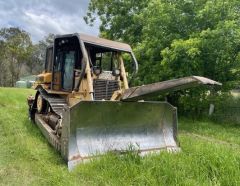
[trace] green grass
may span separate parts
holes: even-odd
[[[66,165],[59,154],[48,144],[46,139],[41,134],[38,128],[29,121],[27,117],[27,111],[26,98],[28,94],[35,93],[31,90],[8,88],[0,88],[0,185],[240,185],[240,127],[232,124],[218,124],[207,121],[195,122],[185,119],[180,121],[179,129],[180,133],[179,138],[182,150],[180,153],[169,153],[163,152],[159,154],[144,157],[140,157],[133,153],[129,153],[123,156],[118,156],[111,154],[106,155],[101,158],[79,166],[73,171],[69,173]],[[220,143],[219,140],[223,141],[227,143]]]
[[[191,120],[186,119],[182,119],[180,122],[180,132],[184,133],[185,132],[190,132],[190,133],[202,135],[219,140],[221,140],[231,144],[236,144],[240,146],[240,126],[239,124],[229,123],[222,123],[220,124],[209,121],[199,121],[195,122]]]

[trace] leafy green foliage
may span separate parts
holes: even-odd
[[[100,30],[102,35],[108,38],[127,42],[132,45],[140,65],[138,76],[135,81],[135,84],[144,84],[192,75],[204,76],[223,83],[224,85],[224,91],[231,89],[231,86],[225,86],[228,82],[239,81],[240,61],[239,62],[240,50],[240,32],[239,28],[240,24],[239,12],[240,8],[240,1],[236,0],[231,1],[217,0],[185,0],[181,1],[171,0],[158,0],[140,1],[139,5],[136,5],[130,1],[124,0],[120,2],[103,0],[99,1],[91,0],[86,18],[92,24],[98,16],[101,22]],[[185,91],[171,95],[173,102],[184,107],[195,107],[209,102],[209,96],[206,96],[206,90],[197,89],[192,91],[184,98]],[[132,8],[137,6],[137,9]]]
[[[138,17],[141,13],[143,9],[147,6],[149,0],[141,0],[137,1],[131,0],[126,1],[126,0],[122,1],[116,0],[92,0],[90,2],[87,14],[84,18],[86,22],[91,25],[98,17],[101,22],[100,31],[102,36],[111,39],[117,39],[125,41],[132,44],[138,42],[140,35],[141,37],[142,24],[139,20]]]
[[[198,34],[194,34],[194,36],[189,39],[185,40],[176,40],[172,43],[170,48],[165,48],[162,52],[163,59],[162,60],[162,64],[167,71],[169,77],[181,77],[184,75],[190,75],[195,74],[211,78],[221,82],[233,81],[239,78],[239,72],[235,69],[240,69],[239,53],[240,45],[240,30],[238,25],[233,21],[227,21],[221,24],[220,24],[213,30],[209,29],[205,30]]]
[[[52,43],[54,35],[50,34],[37,44],[33,44],[31,40],[30,35],[25,31],[19,28],[12,27],[10,28],[4,28],[0,29],[0,57],[1,55],[0,64],[0,86],[14,86],[16,81],[19,80],[20,76],[23,76],[31,74],[36,74],[42,71],[45,58],[45,53],[46,47]]]
[[[31,53],[32,47],[32,43],[28,33],[18,28],[2,28],[0,31],[0,39],[4,53],[3,56],[3,61],[7,61],[8,63],[5,62],[5,69],[1,72],[5,75],[2,76],[8,76],[7,72],[9,71],[10,73],[9,84],[12,86],[14,85],[15,81],[19,79],[20,74],[23,64],[28,60]],[[7,84],[8,84],[8,82],[3,82]],[[3,71],[6,70],[8,71]]]

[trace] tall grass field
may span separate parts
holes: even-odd
[[[179,124],[179,139],[181,147],[181,152],[177,153],[172,153],[162,152],[157,154],[141,157],[134,153],[130,152],[122,156],[118,156],[113,154],[109,154],[99,159],[78,166],[71,172],[68,171],[67,166],[58,153],[50,146],[37,127],[28,120],[26,98],[30,94],[34,94],[34,91],[28,89],[0,88],[0,185],[52,185],[54,186],[61,185],[145,185],[211,185],[236,186],[240,185],[240,126],[228,123],[220,124],[207,121],[193,121],[186,119],[180,119]]]

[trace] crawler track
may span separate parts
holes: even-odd
[[[52,109],[57,115],[62,116],[62,112],[65,105],[66,107],[67,103],[65,99],[57,95],[52,94],[48,94],[45,90],[41,89],[39,89],[39,91],[42,96],[49,104]]]

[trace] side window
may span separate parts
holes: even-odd
[[[63,64],[64,57],[64,53],[62,51],[58,51],[56,57],[56,59],[54,65],[54,71],[56,72],[60,72],[61,70],[61,64]]]
[[[112,70],[111,69],[111,53],[110,52],[106,52],[102,54],[102,69],[108,71]]]
[[[73,84],[74,71],[75,61],[75,51],[68,51],[70,52],[65,52],[63,74],[63,80],[62,78],[63,82],[63,89],[68,90],[72,90]]]
[[[117,64],[117,60],[115,54],[116,53],[110,52],[106,52],[102,53],[96,53],[96,66],[100,67],[103,69],[101,70],[107,71],[111,71],[115,68]]]
[[[65,66],[64,70],[66,74],[71,74],[74,68],[75,62],[75,51],[71,51],[65,54],[65,63],[64,61]]]
[[[48,48],[47,51],[46,56],[46,60],[45,71],[47,72],[51,72],[52,71],[52,67],[53,55],[53,48],[51,47],[52,48]]]

